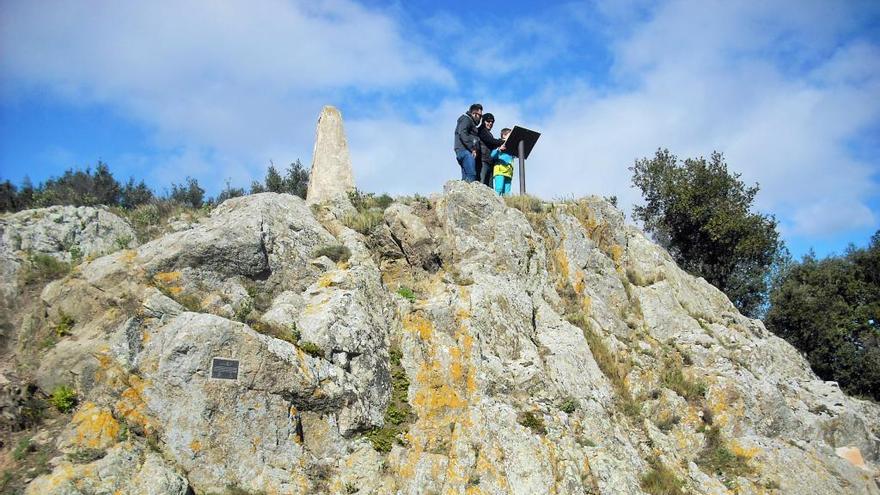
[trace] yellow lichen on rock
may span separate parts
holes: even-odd
[[[156,430],[155,422],[146,413],[146,405],[143,399],[143,393],[147,383],[136,375],[130,375],[128,382],[130,386],[123,391],[119,400],[115,403],[114,407],[117,413],[129,424],[139,426],[143,428],[145,432],[151,432]]]
[[[403,325],[405,330],[418,334],[421,340],[426,341],[430,339],[433,331],[433,324],[427,319],[419,313],[410,313],[403,317]]]
[[[100,407],[92,402],[85,402],[77,411],[71,420],[74,434],[69,440],[74,445],[81,448],[100,449],[105,449],[116,443],[120,430],[120,425],[108,409]]]
[[[173,271],[171,272],[160,272],[153,276],[154,280],[164,285],[169,285],[174,284],[178,282],[181,276],[181,272],[177,271]]]

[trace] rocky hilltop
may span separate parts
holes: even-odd
[[[741,316],[721,291],[679,269],[670,257],[600,197],[552,204],[518,197],[506,203],[483,186],[454,181],[432,198],[400,199],[382,212],[381,221],[364,234],[347,226],[359,213],[344,197],[310,207],[297,196],[266,193],[228,200],[203,219],[137,247],[127,222],[103,209],[46,209],[1,217],[2,241],[4,367],[0,403],[6,438],[21,435],[28,403],[65,385],[77,391],[76,408],[35,425],[34,442],[51,455],[25,486],[26,494],[620,494],[669,493],[720,494],[878,494],[880,406],[844,395],[834,383],[819,380],[795,349],[766,330],[761,322]],[[65,261],[72,251],[83,259],[71,272],[28,297],[22,274],[28,254],[37,251]],[[20,456],[10,442],[3,446],[5,468]]]

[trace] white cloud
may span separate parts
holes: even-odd
[[[780,217],[792,232],[828,235],[858,227],[877,228],[878,219],[866,204],[880,189],[877,164],[857,160],[848,147],[880,119],[880,72],[876,45],[847,33],[846,17],[829,4],[776,5],[706,2],[671,2],[656,9],[653,16],[614,43],[614,73],[629,90],[605,95],[584,88],[557,95],[556,110],[539,124],[544,135],[533,156],[536,170],[529,183],[539,195],[578,194],[618,194],[625,207],[639,201],[639,192],[629,188],[631,166],[635,158],[651,156],[658,147],[667,147],[681,158],[709,155],[714,149],[724,152],[731,170],[742,173],[744,182],[761,184],[757,207]],[[807,225],[811,218],[817,218],[814,226]]]
[[[211,160],[263,168],[270,158],[281,160],[310,156],[315,121],[322,105],[333,101],[348,90],[378,91],[425,83],[441,87],[454,83],[451,74],[422,49],[408,42],[395,20],[349,1],[307,2],[267,0],[258,2],[209,1],[91,2],[87,5],[61,1],[4,3],[0,26],[0,44],[4,51],[0,64],[5,85],[43,88],[73,104],[105,104],[155,130],[155,144],[166,150],[186,149],[158,167],[196,175]],[[299,151],[295,156],[272,156],[280,147]]]
[[[310,162],[315,121],[322,105],[342,100],[356,177],[362,189],[400,193],[437,191],[443,181],[460,177],[450,146],[455,119],[477,95],[514,94],[503,90],[513,77],[527,78],[535,90],[516,101],[483,100],[501,127],[516,122],[544,133],[529,162],[529,191],[547,197],[588,194],[617,195],[625,208],[639,200],[639,192],[630,188],[629,165],[663,146],[683,158],[723,151],[731,168],[748,183],[760,182],[759,209],[775,213],[788,233],[825,236],[855,228],[877,228],[879,215],[867,206],[880,189],[877,160],[865,161],[849,149],[880,123],[880,49],[858,24],[862,5],[804,1],[757,3],[676,0],[661,4],[632,0],[621,10],[619,1],[571,4],[545,15],[565,16],[566,23],[540,18],[555,29],[578,21],[608,41],[612,63],[609,78],[599,89],[571,66],[564,76],[554,76],[550,58],[585,61],[568,51],[581,33],[549,30],[533,23],[512,23],[506,38],[495,36],[475,54],[493,74],[460,66],[467,85],[462,87],[440,60],[458,61],[458,49],[477,39],[469,18],[427,12],[423,32],[408,35],[395,13],[373,11],[344,0],[312,4],[268,0],[256,3],[210,2],[91,3],[88,9],[70,2],[6,3],[0,25],[2,83],[35,84],[73,101],[105,103],[155,129],[154,140],[169,158],[150,167],[164,183],[192,174],[221,185],[225,177],[244,185],[273,159],[278,167],[297,157]],[[502,63],[507,47],[530,41],[523,57]]]

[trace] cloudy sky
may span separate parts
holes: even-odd
[[[723,152],[731,169],[761,187],[756,208],[776,216],[785,239],[794,254],[841,252],[850,241],[862,246],[880,226],[880,3],[874,1],[627,1],[547,2],[325,1],[58,1],[0,0],[0,178],[19,183],[27,175],[35,182],[104,160],[118,178],[142,178],[159,191],[192,175],[214,195],[228,182],[243,186],[262,176],[271,162],[282,167],[298,158],[310,164],[316,119],[323,104],[333,104],[343,111],[358,188],[369,191],[405,194],[439,192],[444,181],[461,176],[451,148],[455,119],[475,100],[497,116],[497,127],[519,124],[543,133],[529,163],[529,191],[545,198],[616,194],[626,209],[641,199],[630,185],[629,165],[663,147],[683,158]]]

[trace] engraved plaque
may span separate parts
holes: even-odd
[[[215,357],[212,361],[211,378],[220,379],[237,380],[239,368],[239,361],[235,360]]]

